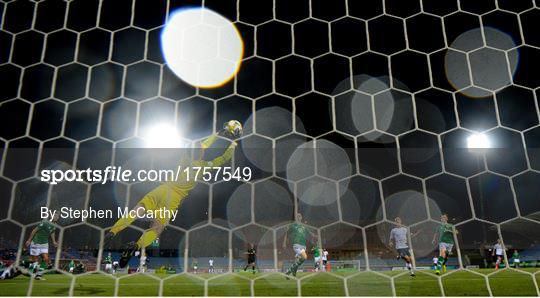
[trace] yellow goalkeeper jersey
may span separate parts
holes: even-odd
[[[151,191],[140,201],[144,206],[146,210],[157,210],[162,208],[166,208],[170,210],[176,210],[192,189],[196,186],[197,182],[200,177],[194,175],[197,171],[190,170],[186,171],[182,171],[177,180],[166,182],[157,187]],[[202,160],[198,160],[192,161],[190,167],[220,167],[227,163],[231,160],[234,153],[235,144],[233,142],[222,155],[210,161]],[[206,150],[209,147],[217,140],[217,136],[213,135],[206,140],[202,142],[201,147]],[[163,224],[167,223],[170,218],[159,218],[158,220]]]

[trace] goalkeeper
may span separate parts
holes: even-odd
[[[198,177],[188,177],[188,173],[183,171],[176,181],[165,182],[148,193],[137,203],[133,210],[158,210],[164,208],[172,211],[177,209],[192,189],[196,186]],[[233,155],[237,143],[233,141],[222,155],[210,161],[204,160],[204,152],[218,139],[218,135],[224,136],[230,139],[235,139],[241,136],[242,132],[241,124],[237,121],[233,120],[226,123],[223,130],[218,133],[211,136],[201,143],[201,149],[199,159],[191,161],[191,167],[219,167],[229,162]],[[146,247],[157,239],[168,223],[170,217],[154,218],[149,229],[146,230],[136,243],[128,243],[127,249],[123,252],[119,262],[119,267],[124,268],[135,251]],[[136,217],[132,216],[128,216],[119,219],[108,232],[106,236],[106,243],[120,232],[133,223]]]

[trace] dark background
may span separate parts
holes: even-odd
[[[539,29],[540,10],[533,1],[493,0],[208,0],[202,1],[156,0],[56,0],[34,1],[0,1],[1,26],[0,37],[0,148],[2,154],[0,185],[0,232],[17,244],[20,227],[14,224],[30,225],[38,221],[38,206],[109,207],[132,205],[154,185],[64,183],[53,187],[39,181],[37,170],[45,168],[102,168],[118,161],[118,157],[144,145],[140,132],[151,124],[172,120],[189,140],[198,140],[220,129],[224,121],[238,118],[247,129],[235,158],[237,165],[253,166],[255,183],[217,183],[198,186],[182,206],[181,217],[170,231],[172,239],[181,239],[187,229],[210,222],[229,229],[252,222],[272,229],[291,221],[295,205],[305,215],[308,224],[321,228],[323,237],[343,221],[360,228],[401,215],[407,225],[438,219],[440,212],[448,212],[454,224],[469,220],[478,227],[476,237],[464,238],[463,247],[475,248],[479,242],[492,243],[499,234],[524,247],[540,240],[529,231],[539,231],[540,153],[539,101],[540,97],[540,38]],[[175,77],[164,63],[160,48],[160,33],[168,13],[176,9],[203,5],[234,21],[244,41],[245,53],[237,78],[216,89],[193,88]],[[509,84],[475,97],[456,89],[447,78],[445,60],[452,42],[464,32],[484,27],[494,28],[511,38],[515,46],[496,50],[499,54],[519,57]],[[335,199],[312,205],[301,199],[303,188],[324,183],[333,186]],[[474,132],[485,132],[495,148],[481,154],[466,149],[466,139]],[[300,176],[291,177],[287,162],[298,145],[304,145]],[[100,229],[112,225],[111,221],[93,221],[86,244],[96,245]],[[194,231],[193,240],[228,232],[210,227]],[[319,171],[322,166],[339,168],[342,162],[350,167],[348,172]],[[486,49],[481,34],[474,37],[478,49]],[[66,235],[77,235],[82,227],[66,228]],[[402,215],[410,207],[418,211],[412,215]],[[315,155],[328,156],[325,166]]]

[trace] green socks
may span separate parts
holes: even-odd
[[[305,260],[304,258],[298,257],[288,270],[287,273],[291,273],[295,276],[298,269],[303,263]]]

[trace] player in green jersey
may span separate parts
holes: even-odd
[[[68,267],[69,273],[72,273],[73,275],[75,267],[75,263],[73,259],[69,261]]]
[[[51,220],[52,221],[44,221],[37,225],[31,232],[25,244],[29,248],[30,252],[30,260],[32,264],[29,269],[32,272],[38,273],[36,275],[36,279],[42,279],[41,275],[39,272],[39,266],[38,262],[40,256],[47,266],[50,266],[49,249],[49,238],[51,238],[52,242],[55,247],[58,245],[55,238],[55,227],[53,223],[57,221],[59,216],[57,211]]]
[[[311,251],[312,251],[313,256],[314,260],[314,268],[317,273],[321,268],[322,271],[322,248],[318,245],[316,246],[314,246]]]
[[[105,271],[108,273],[112,273],[113,269],[112,263],[113,265],[112,256],[110,252],[109,252],[105,258],[103,262],[105,265]]]
[[[283,247],[284,248],[286,247],[288,236],[290,236],[290,240],[293,245],[293,249],[295,253],[295,260],[286,272],[286,275],[291,275],[296,276],[297,270],[304,262],[307,258],[306,249],[308,236],[315,238],[317,237],[302,223],[302,216],[299,212],[296,215],[296,222],[289,226],[284,238]]]
[[[197,274],[198,266],[198,261],[197,259],[193,259],[192,263],[193,271],[194,274]]]
[[[514,251],[512,255],[513,264],[515,268],[519,268],[520,266],[520,256],[518,250],[514,250]]]
[[[435,233],[433,238],[432,243],[435,244],[438,236],[439,251],[439,255],[437,264],[436,269],[436,273],[438,276],[441,272],[441,268],[446,273],[446,265],[449,256],[452,252],[453,247],[455,242],[454,239],[454,235],[458,233],[454,226],[448,223],[448,218],[447,214],[441,214],[441,225],[437,229]]]

